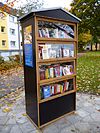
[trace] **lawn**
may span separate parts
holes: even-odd
[[[100,51],[98,52],[89,52],[82,56],[83,57],[78,58],[77,65],[77,90],[82,92],[86,92],[94,94],[100,95]]]

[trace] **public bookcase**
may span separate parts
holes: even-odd
[[[78,24],[80,20],[80,19],[75,16],[67,11],[61,8],[56,8],[54,9],[49,9],[39,10],[33,11],[24,16],[19,19],[21,23],[22,27],[23,50],[24,66],[25,88],[26,110],[26,112],[29,117],[36,125],[40,128],[64,116],[65,114],[74,112],[76,108],[76,65],[77,57],[78,29]]]

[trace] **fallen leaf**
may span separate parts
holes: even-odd
[[[12,109],[10,108],[4,108],[2,111],[5,113],[12,111]]]
[[[27,116],[27,114],[25,113],[21,114],[24,116]]]
[[[8,107],[12,107],[14,105],[10,103],[7,104]]]

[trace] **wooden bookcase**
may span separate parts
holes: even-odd
[[[76,110],[76,73],[77,59],[77,55],[78,25],[77,23],[81,20],[63,9],[59,8],[54,8],[56,9],[50,9],[34,11],[24,16],[19,19],[21,23],[22,27],[23,52],[24,65],[25,89],[26,108],[26,112],[29,117],[36,125],[40,128],[64,116],[65,114],[70,113]]]

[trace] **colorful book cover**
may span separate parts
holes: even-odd
[[[55,65],[54,68],[55,77],[59,77],[60,75],[60,65]]]
[[[51,87],[49,86],[44,86],[43,88],[43,92],[44,98],[47,98],[51,96]]]
[[[45,70],[42,68],[40,68],[40,80],[46,79],[45,78]]]
[[[43,48],[42,51],[42,58],[45,59],[49,59],[48,52],[48,48]]]

